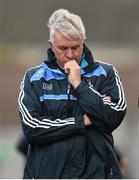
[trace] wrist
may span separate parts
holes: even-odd
[[[81,82],[82,81],[76,81],[78,82],[74,82],[72,85],[75,90],[79,85]]]

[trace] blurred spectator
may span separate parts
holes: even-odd
[[[29,144],[25,136],[24,135],[20,136],[20,137],[17,143],[16,147],[18,151],[26,157],[27,157],[28,148]]]
[[[118,160],[121,171],[123,175],[124,177],[125,175],[125,174],[127,167],[127,156],[121,152],[117,146],[115,146],[115,153]]]

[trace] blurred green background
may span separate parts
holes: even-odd
[[[124,86],[128,107],[128,111],[125,119],[119,128],[114,132],[115,144],[117,144],[120,150],[127,155],[128,159],[127,169],[124,175],[128,178],[139,178],[139,173],[138,169],[139,163],[139,140],[138,142],[139,134],[139,110],[137,106],[137,98],[139,94],[139,13],[139,0],[0,0],[0,178],[22,178],[22,174],[25,162],[23,156],[16,150],[16,145],[22,132],[18,115],[18,107],[17,100],[19,91],[20,83],[26,70],[33,66],[39,65],[47,55],[46,51],[49,46],[47,42],[48,36],[47,22],[49,17],[54,10],[61,8],[67,8],[68,10],[81,16],[86,28],[87,38],[86,43],[92,50],[94,57],[108,63],[112,63],[119,71]]]

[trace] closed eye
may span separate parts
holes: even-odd
[[[59,46],[58,48],[63,51],[67,50],[69,48],[64,46]]]
[[[70,48],[73,50],[76,50],[81,46],[77,45]]]

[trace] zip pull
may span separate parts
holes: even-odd
[[[113,177],[113,170],[114,169],[110,168],[110,177]]]
[[[88,83],[90,87],[94,88],[94,87],[90,80],[87,80]]]
[[[68,82],[67,94],[68,98],[68,103],[67,101],[68,105],[67,103],[68,107],[67,112],[67,117],[71,117],[72,113],[72,109],[70,97],[70,92],[71,86]]]
[[[70,90],[71,86],[68,82],[67,94],[69,95],[70,94]]]

